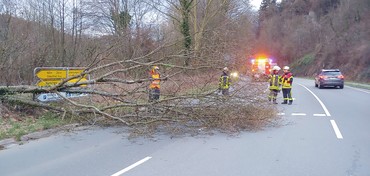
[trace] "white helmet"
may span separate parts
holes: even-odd
[[[278,66],[275,66],[271,69],[273,70],[277,70],[278,71],[282,69]]]
[[[289,70],[290,68],[288,66],[284,66],[283,70],[284,69],[285,70]]]
[[[228,69],[229,68],[225,67],[224,66],[223,71],[228,71]]]

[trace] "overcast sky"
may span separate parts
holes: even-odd
[[[250,0],[250,2],[253,7],[253,8],[258,9],[262,0]]]
[[[255,8],[257,11],[259,9],[260,5],[260,4],[262,0],[250,0],[250,2],[254,9]],[[278,3],[279,3],[282,1],[280,0],[275,1]]]

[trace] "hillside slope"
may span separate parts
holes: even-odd
[[[318,72],[322,68],[340,68],[348,80],[366,82],[370,82],[370,19],[367,17],[370,16],[370,1],[366,0],[330,0],[326,1],[308,0],[284,0],[279,4],[267,0],[267,6],[259,11],[260,16],[259,23],[260,27],[258,39],[261,47],[262,45],[280,58],[280,64],[284,65],[286,64],[291,65],[292,69],[296,75],[303,76],[311,76]]]

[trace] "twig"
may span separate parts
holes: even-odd
[[[118,117],[116,117],[107,113],[104,112],[98,109],[97,107],[88,105],[83,105],[75,102],[63,96],[58,92],[56,92],[58,95],[68,102],[75,106],[84,108],[96,110],[95,111],[102,115],[113,119],[118,120],[125,124],[129,126],[131,126],[131,124],[130,124],[124,120]]]

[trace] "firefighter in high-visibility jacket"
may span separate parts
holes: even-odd
[[[280,88],[281,84],[280,79],[279,72],[281,68],[279,66],[275,66],[272,68],[272,72],[269,76],[269,88],[270,92],[268,97],[269,101],[272,101],[274,105],[278,103],[276,101],[278,93],[280,92]]]
[[[150,72],[150,78],[151,82],[149,86],[149,102],[151,102],[159,100],[160,96],[160,85],[161,81],[160,78],[159,67],[157,66],[153,66]]]
[[[292,89],[293,77],[292,73],[288,70],[291,69],[287,66],[284,66],[283,68],[283,72],[284,72],[280,79],[281,80],[283,96],[284,100],[282,103],[282,104],[286,104],[291,105],[293,101],[291,89]]]
[[[227,67],[226,66],[223,70],[222,74],[219,79],[219,91],[221,91],[223,95],[229,95],[229,90],[231,82],[231,80],[229,75],[229,71]]]

